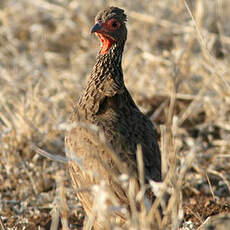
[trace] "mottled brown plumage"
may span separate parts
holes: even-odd
[[[75,186],[79,189],[91,186],[95,184],[99,184],[101,180],[104,180],[108,186],[109,193],[115,202],[120,205],[128,205],[128,201],[126,193],[120,185],[118,178],[121,173],[124,173],[122,168],[112,156],[113,154],[122,162],[128,167],[128,173],[137,179],[137,168],[136,155],[137,145],[140,144],[143,153],[144,171],[146,182],[150,179],[157,181],[161,181],[161,156],[156,137],[155,129],[151,121],[139,110],[125,86],[123,79],[123,73],[121,64],[122,60],[122,55],[127,35],[126,22],[126,16],[121,8],[114,7],[110,7],[98,13],[95,20],[95,24],[91,31],[97,34],[102,42],[102,46],[97,56],[96,61],[85,89],[72,115],[71,122],[75,124],[66,135],[66,151],[68,156],[76,159],[71,161],[70,166],[70,173]],[[80,193],[79,191],[78,196],[88,216],[92,215],[93,196],[92,193]],[[108,229],[101,220],[96,220],[95,229]],[[121,213],[117,212],[113,216],[119,216],[122,220],[125,218]],[[102,133],[105,139],[104,143],[99,137]],[[99,129],[95,129],[88,125],[94,125]],[[115,203],[108,201],[109,204]]]

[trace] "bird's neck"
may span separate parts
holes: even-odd
[[[97,55],[96,62],[93,68],[89,79],[85,89],[82,95],[79,100],[79,108],[81,108],[89,114],[96,114],[98,111],[101,103],[102,103],[101,99],[106,95],[112,95],[113,92],[122,90],[124,85],[122,69],[121,65],[123,49],[125,44],[114,44],[108,51],[108,52],[102,55],[100,53]]]
[[[121,66],[122,58],[122,56],[125,42],[115,43],[105,54],[102,54],[99,52],[96,59],[96,62],[92,70],[91,75],[91,80],[97,78],[101,79],[102,81],[107,76],[109,75],[115,77],[121,78],[122,79],[118,79],[123,81],[122,64]]]

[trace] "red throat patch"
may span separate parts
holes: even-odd
[[[100,38],[101,42],[102,43],[100,52],[102,55],[106,54],[114,42],[114,41],[115,40],[110,37],[104,34],[100,33],[96,33],[99,38]]]

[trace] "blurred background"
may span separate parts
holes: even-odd
[[[191,223],[191,229],[196,229],[208,216],[230,211],[230,73],[230,0],[187,0],[186,4],[181,0],[135,0],[131,1],[119,0],[115,1],[97,0],[80,1],[74,0],[18,0],[0,0],[0,214],[6,226],[11,227],[35,229],[39,226],[49,230],[52,214],[51,210],[58,212],[60,203],[57,186],[64,185],[66,204],[64,209],[68,220],[74,225],[81,225],[84,215],[71,187],[68,173],[63,164],[48,160],[37,154],[31,147],[31,142],[50,153],[64,155],[64,145],[65,125],[77,99],[83,89],[101,44],[96,36],[90,34],[90,29],[94,23],[94,18],[98,11],[107,6],[117,6],[125,9],[127,16],[128,37],[123,58],[123,70],[126,85],[140,109],[150,117],[159,127],[159,136],[163,130],[170,133],[170,143],[176,154],[176,165],[180,168],[190,151],[194,152],[195,156],[190,169],[183,180],[183,195],[184,221]],[[165,170],[170,166],[170,157],[164,154]],[[166,153],[171,151],[166,149]]]

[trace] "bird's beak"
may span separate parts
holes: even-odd
[[[91,28],[91,33],[98,32],[100,32],[102,28],[102,24],[98,22]]]

